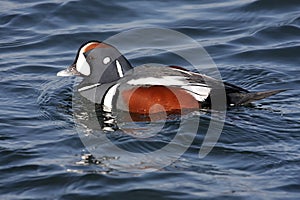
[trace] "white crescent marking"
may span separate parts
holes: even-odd
[[[112,86],[107,92],[104,98],[103,105],[103,111],[107,112],[111,112],[112,110],[112,103],[114,95],[116,94],[117,88],[120,84],[115,84],[117,85]]]
[[[84,53],[80,53],[77,60],[76,65],[76,70],[82,74],[87,76],[90,75],[90,67],[85,58],[83,54]]]

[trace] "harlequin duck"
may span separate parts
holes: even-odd
[[[97,41],[89,41],[81,46],[73,64],[65,70],[58,72],[56,76],[64,76],[77,75],[83,77],[83,81],[78,86],[78,92],[83,96],[95,103],[102,104],[104,111],[111,111],[114,106],[121,107],[127,107],[130,113],[146,115],[159,112],[163,110],[168,113],[177,113],[184,109],[211,108],[211,96],[218,98],[218,94],[223,92],[227,106],[238,106],[247,104],[251,102],[265,98],[285,90],[278,90],[258,92],[250,92],[247,90],[229,83],[225,83],[205,75],[189,71],[183,68],[176,66],[160,67],[162,66],[150,66],[146,65],[133,68],[127,59],[112,45]]]

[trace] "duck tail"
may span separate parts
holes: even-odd
[[[275,90],[258,92],[240,93],[233,93],[227,94],[227,101],[228,105],[233,106],[243,105],[248,104],[254,101],[260,100],[276,94],[286,91],[288,89],[282,89],[278,90]]]

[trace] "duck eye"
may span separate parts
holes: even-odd
[[[103,60],[104,65],[105,64],[108,64],[110,61],[111,60],[110,57],[105,57]]]

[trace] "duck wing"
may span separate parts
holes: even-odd
[[[127,80],[127,84],[132,85],[140,86],[144,87],[156,85],[160,85],[168,87],[179,87],[183,89],[192,95],[196,99],[203,104],[203,107],[211,107],[211,96],[222,97],[225,88],[225,94],[228,106],[236,106],[248,104],[254,101],[260,100],[279,93],[287,90],[284,89],[267,91],[251,92],[245,89],[230,83],[224,82],[205,75],[189,71],[184,69],[180,67],[173,66],[169,67],[156,67],[144,65],[133,69],[134,73],[130,75],[131,79]]]

